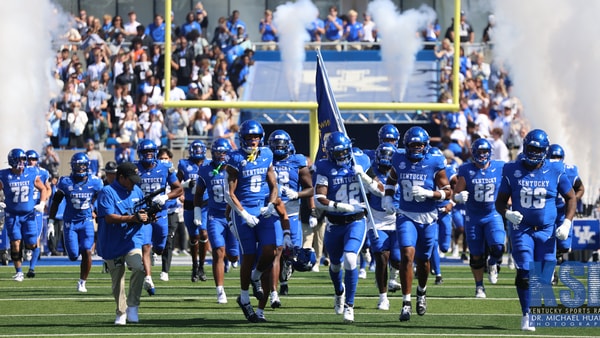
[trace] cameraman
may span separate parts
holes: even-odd
[[[97,215],[98,227],[98,253],[106,262],[111,275],[113,295],[117,304],[115,325],[125,325],[127,321],[135,323],[139,321],[138,316],[138,308],[140,301],[145,274],[142,262],[142,224],[148,221],[148,216],[144,210],[135,211],[133,206],[145,196],[137,184],[142,181],[137,168],[133,163],[125,162],[118,166],[115,181],[101,190],[98,197],[98,211]],[[132,272],[130,279],[129,291],[127,297],[124,289],[125,263]]]

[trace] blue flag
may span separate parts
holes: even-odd
[[[346,134],[344,125],[328,79],[328,76],[323,64],[322,56],[319,50],[317,50],[316,90],[316,98],[318,105],[317,115],[319,132],[319,148],[315,160],[321,159],[326,157],[325,140],[330,133],[337,131],[341,131]]]

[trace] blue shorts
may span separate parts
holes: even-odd
[[[21,240],[28,246],[36,245],[39,235],[36,219],[36,213],[33,211],[29,213],[21,216],[10,214],[7,211],[5,218],[5,227],[7,231],[8,237],[11,242]]]
[[[429,260],[431,257],[437,230],[437,224],[436,222],[429,224],[423,224],[415,222],[405,216],[401,215],[396,218],[397,234],[397,239],[401,250],[404,247],[415,247],[415,258],[422,260]]]
[[[540,230],[536,231],[532,228],[521,225],[517,229],[513,228],[511,231],[512,255],[517,269],[530,270],[530,262],[556,262],[556,238],[554,235],[554,225],[549,225]]]
[[[358,255],[363,246],[366,236],[366,222],[365,217],[345,225],[328,224],[324,236],[324,245],[329,255],[331,263],[336,265],[341,263],[345,252],[351,252]]]
[[[438,227],[438,232],[437,241],[439,248],[442,252],[446,252],[449,250],[451,242],[452,226],[452,213],[443,213],[439,212],[438,217],[439,217],[437,221]]]
[[[210,243],[213,250],[222,247],[226,247],[227,255],[232,256],[239,256],[239,243],[235,235],[231,232],[222,210],[220,210],[214,214],[209,211],[208,214],[207,230]]]
[[[257,253],[257,244],[261,246],[274,245],[278,246],[282,245],[283,237],[282,229],[280,224],[279,217],[273,216],[267,217],[259,216],[259,224],[253,228],[248,226],[244,220],[234,211],[233,226],[232,230],[235,234],[239,241],[241,254],[244,255],[249,255]],[[256,207],[252,208],[246,208],[247,212],[252,215],[260,215],[260,207]]]
[[[143,238],[143,245],[149,245],[151,244],[156,251],[162,251],[165,247],[168,234],[168,217],[164,216],[159,218],[156,222],[150,224],[146,224],[142,226]]]
[[[200,226],[196,226],[193,221],[194,221],[194,210],[184,210],[183,214],[184,216],[184,223],[187,229],[190,238],[194,238],[199,236],[201,230],[207,230],[207,222],[208,208],[204,207],[206,208],[202,208],[202,223]],[[223,215],[224,217],[224,212]]]
[[[461,208],[454,208],[452,212],[452,221],[455,228],[462,229],[464,228],[465,216],[466,212],[465,209]]]
[[[400,252],[396,232],[395,230],[377,230],[378,236],[380,238],[375,238],[373,231],[368,231],[368,237],[370,241],[370,248],[374,254],[379,253],[386,251],[389,251],[390,255],[390,261],[400,261]]]
[[[94,225],[92,219],[88,219],[81,222],[73,223],[65,221],[64,224],[64,240],[65,248],[70,260],[75,261],[79,256],[81,251],[91,250],[94,242]]]
[[[466,237],[470,253],[475,256],[482,256],[485,252],[485,246],[500,245],[504,245],[506,237],[503,220],[500,214],[496,212],[494,212],[488,215],[476,215],[477,217],[470,215],[466,217],[465,224],[465,229]]]
[[[299,218],[298,214],[293,216],[289,216],[290,228],[290,236],[294,247],[302,247],[303,245],[303,238],[302,225],[300,221],[299,222]]]

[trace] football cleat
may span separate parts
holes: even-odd
[[[29,278],[35,278],[36,274],[34,270],[31,269],[27,272],[26,277]]]
[[[25,250],[25,255],[24,260],[27,261],[31,261],[33,254],[32,250]]]
[[[203,282],[207,281],[207,279],[206,275],[204,271],[204,269],[201,265],[198,270],[198,276],[199,280]]]
[[[488,272],[489,282],[492,284],[497,284],[498,280],[498,272],[497,265],[495,264],[492,264],[488,265]]]
[[[527,314],[523,316],[521,322],[521,330],[524,331],[534,331],[536,330],[535,326],[530,326],[529,321],[529,315]]]
[[[435,277],[435,285],[439,285],[443,284],[443,279],[441,275],[439,275]]]
[[[336,314],[339,315],[343,314],[344,310],[345,296],[345,286],[340,295],[335,294],[337,295],[334,296],[334,309]]]
[[[14,280],[18,282],[22,282],[24,280],[24,276],[23,272],[18,272],[12,277],[13,279]]]
[[[227,301],[227,297],[225,292],[224,289],[222,290],[218,290],[217,293],[217,303],[220,304],[225,304],[229,301]]]
[[[251,280],[252,287],[253,291],[253,295],[256,299],[260,301],[261,300],[265,297],[264,292],[262,286],[261,280],[259,279],[257,280]]]
[[[270,296],[271,300],[271,308],[275,309],[281,307],[281,303],[277,293],[276,291],[272,291]]]
[[[264,315],[264,312],[259,310],[256,314],[257,321],[258,323],[262,323],[267,322],[267,320]]]
[[[508,259],[508,267],[510,270],[514,270],[515,268],[514,259],[513,259],[511,254],[509,254]]]
[[[393,293],[397,291],[401,290],[401,283],[394,279],[390,279],[388,282],[388,291]]]
[[[247,304],[242,304],[240,295],[238,296],[236,300],[237,303],[242,310],[246,319],[251,322],[255,323],[259,322],[259,319],[256,314],[250,302],[246,303]]]
[[[143,287],[143,289],[147,291],[149,295],[150,296],[155,295],[155,287],[153,282],[151,276],[146,276],[144,280]]]
[[[387,297],[383,298],[380,297],[377,307],[378,310],[388,311],[390,307],[389,299]]]
[[[158,264],[158,255],[156,253],[152,253],[151,260],[151,266],[154,266]]]
[[[166,272],[161,272],[159,277],[161,281],[169,281],[169,274]]]
[[[137,323],[139,322],[138,311],[138,307],[127,307],[126,312],[127,319],[126,320],[131,323]]]
[[[2,250],[0,254],[0,258],[1,264],[5,266],[8,265],[9,261],[9,255],[7,250]]]
[[[427,307],[426,292],[421,292],[417,289],[417,313],[419,316],[423,316],[426,312],[427,311]]]
[[[358,278],[361,279],[366,279],[367,277],[367,273],[365,269],[360,269],[359,271]]]
[[[475,297],[478,298],[486,298],[485,288],[482,286],[477,286],[476,289]]]
[[[343,315],[344,319],[344,323],[353,323],[354,321],[354,315],[353,306],[351,306],[347,304],[345,304],[344,307]]]
[[[81,293],[87,293],[86,283],[87,282],[83,280],[79,280],[77,286],[77,291]]]
[[[284,295],[286,295],[287,296],[289,292],[289,288],[288,284],[281,284],[280,286],[280,290],[279,294]]]
[[[192,272],[191,276],[191,280],[192,282],[196,282],[200,279],[199,276],[199,270],[197,266],[194,266]]]
[[[400,321],[409,321],[411,316],[412,309],[411,302],[409,301],[404,301],[403,304],[399,318]]]

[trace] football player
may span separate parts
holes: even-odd
[[[530,263],[542,263],[542,282],[550,284],[556,263],[556,239],[563,240],[567,239],[571,228],[571,223],[576,211],[576,197],[572,185],[564,171],[564,164],[560,162],[551,162],[546,159],[550,143],[546,131],[535,129],[529,132],[523,140],[523,151],[517,160],[504,165],[501,184],[495,204],[496,210],[512,224],[512,230],[510,234],[513,250],[513,256],[517,270],[515,283],[522,311],[521,330],[526,331],[535,331],[535,326],[530,326],[528,314],[530,305],[529,272],[533,268]],[[565,218],[560,226],[555,226],[557,215],[556,200],[559,193],[565,200]],[[512,208],[509,210],[509,198],[512,202]]]
[[[166,200],[177,198],[183,194],[183,190],[172,165],[161,162],[157,160],[158,149],[154,142],[147,139],[143,139],[138,143],[137,152],[139,161],[136,164],[138,168],[141,179],[139,185],[145,196],[146,196],[162,188],[170,187],[170,193],[166,191],[154,197],[152,203],[161,207],[160,211],[153,216],[154,220],[150,226],[143,226],[142,231],[144,235],[144,242],[142,248],[144,269],[146,274],[143,287],[147,291],[149,295],[155,295],[155,287],[151,276],[152,256],[152,250],[156,255],[161,255],[165,247],[168,233],[168,226],[167,211],[165,207]]]
[[[60,177],[50,207],[48,222],[48,237],[54,234],[54,223],[60,204],[64,198],[66,202],[63,216],[65,249],[71,261],[76,261],[81,253],[80,276],[77,286],[77,292],[87,293],[86,283],[92,264],[92,248],[94,240],[93,206],[99,192],[104,186],[102,180],[89,172],[90,161],[85,153],[81,152],[73,155],[71,159],[71,175]]]
[[[40,177],[36,168],[26,166],[27,158],[25,151],[18,148],[14,148],[8,154],[8,161],[10,168],[0,170],[0,188],[4,192],[6,208],[5,209],[5,227],[10,241],[11,251],[11,256],[15,269],[16,273],[13,277],[14,281],[21,282],[25,279],[22,270],[22,246],[23,242],[26,249],[32,250],[37,247],[38,238],[40,235],[36,221],[36,212],[43,212],[49,195],[49,192]],[[37,188],[40,193],[40,198],[37,204],[34,199],[34,195]],[[34,186],[36,189],[29,188]]]
[[[416,271],[418,280],[417,297],[417,314],[422,316],[427,312],[426,289],[430,266],[429,262],[435,239],[438,214],[436,201],[450,198],[451,191],[445,169],[445,160],[443,154],[436,147],[431,147],[428,133],[421,127],[416,126],[408,129],[404,136],[403,141],[405,152],[396,152],[392,158],[392,164],[386,180],[385,196],[382,201],[382,205],[388,214],[393,214],[397,211],[392,197],[396,192],[396,185],[401,195],[401,201],[399,205],[399,212],[396,218],[397,236],[401,254],[400,275],[403,297],[403,304],[400,315],[400,321],[409,321],[412,313],[411,296],[413,277],[413,263],[416,259]]]

